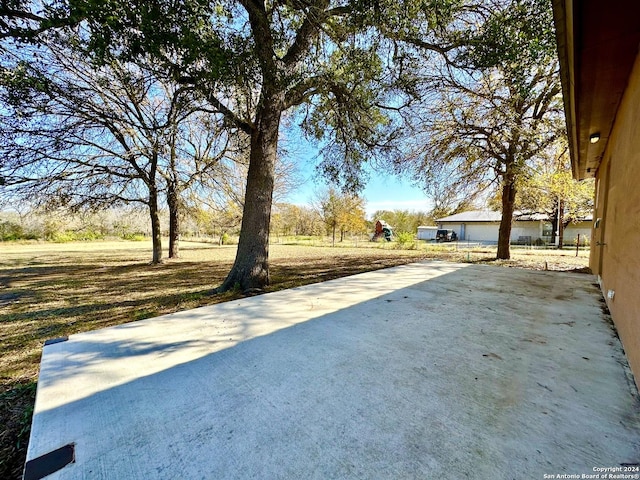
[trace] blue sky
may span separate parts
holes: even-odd
[[[420,188],[413,186],[409,180],[387,174],[371,171],[369,181],[362,194],[366,201],[366,209],[367,217],[371,217],[376,210],[393,210],[398,209],[414,211],[429,211],[433,206]],[[325,189],[326,185],[322,179],[314,178],[314,160],[307,159],[300,162],[299,167],[303,183],[299,188],[287,196],[284,201],[299,205],[310,205],[316,193]]]
[[[392,176],[380,174],[372,174],[371,180],[365,189],[363,195],[367,202],[366,214],[370,215],[377,210],[393,210],[398,209],[414,211],[429,211],[432,207],[432,203],[427,198],[422,190],[414,186],[409,181]]]
[[[432,207],[432,203],[425,195],[421,189],[413,185],[411,181],[405,178],[375,171],[369,169],[370,178],[362,194],[366,201],[366,212],[369,219],[376,210],[393,210],[398,209],[414,211],[429,211]],[[299,205],[311,205],[318,193],[327,188],[327,184],[315,174],[315,166],[318,162],[318,147],[311,142],[306,140],[298,125],[293,120],[286,128],[281,130],[280,137],[281,145],[287,152],[288,160],[295,160],[299,175],[303,183],[298,189],[285,197],[283,201]]]

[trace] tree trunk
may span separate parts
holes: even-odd
[[[502,192],[502,216],[499,229],[497,259],[510,259],[510,237],[515,203],[516,193],[515,177],[512,175],[505,175]]]
[[[551,244],[555,245],[556,237],[558,230],[558,212],[557,208],[553,210],[551,217],[552,234],[551,235]]]
[[[158,209],[158,194],[155,186],[149,188],[149,211],[151,222],[153,251],[152,262],[154,264],[158,264],[162,262],[162,254],[161,231],[159,214]]]
[[[558,250],[563,248],[564,226],[565,227],[563,214],[564,208],[564,201],[561,200],[559,203],[559,210],[557,224],[558,222]]]
[[[167,193],[167,202],[169,210],[169,258],[179,258],[179,237],[180,233],[179,210],[179,205],[178,194],[175,185],[169,181]]]
[[[268,252],[269,238],[269,231],[274,183],[279,127],[282,110],[279,106],[282,102],[263,100],[263,105],[259,110],[250,141],[250,159],[239,242],[234,265],[223,283],[216,291],[221,292],[236,288],[246,291],[265,287],[269,282]]]

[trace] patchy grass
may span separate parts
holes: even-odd
[[[182,242],[181,258],[153,266],[149,264],[151,247],[149,242],[129,241],[52,244],[48,243],[0,244],[0,479],[20,478],[26,453],[42,344],[48,339],[143,319],[173,312],[226,301],[240,297],[239,292],[213,295],[213,289],[222,282],[234,260],[235,247]],[[275,244],[270,247],[271,284],[266,291],[274,291],[430,258],[462,262],[485,263],[524,268],[579,271],[586,268],[588,253],[550,250],[513,250],[513,260],[495,262],[495,247],[463,247],[465,245],[417,243],[414,250],[401,250],[395,242],[375,244],[364,242],[355,247],[308,246]]]

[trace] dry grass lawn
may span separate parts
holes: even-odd
[[[63,244],[38,243],[30,244],[0,244],[0,479],[20,478],[28,438],[41,350],[44,340],[238,298],[241,293],[213,294],[213,289],[222,282],[234,259],[235,247],[183,241],[180,258],[155,266],[150,265],[150,242],[113,241]],[[275,244],[270,247],[271,283],[268,292],[429,258],[539,269],[584,271],[588,262],[588,252],[581,252],[546,250],[514,250],[510,261],[495,262],[495,248],[459,248],[453,245],[423,245],[414,250],[399,250],[392,244],[364,244],[357,248],[300,246]]]

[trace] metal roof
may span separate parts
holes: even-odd
[[[474,211],[468,211],[445,217],[436,220],[437,223],[446,222],[458,223],[481,222],[500,222],[503,214],[500,212],[489,210],[476,210]],[[516,211],[514,214],[514,221],[549,221],[549,214],[534,212],[524,212]],[[593,219],[590,217],[584,217],[582,221],[589,221]]]
[[[473,211],[464,212],[442,218],[435,220],[438,222],[500,222],[502,216],[501,212],[498,212],[490,210],[477,210]]]

